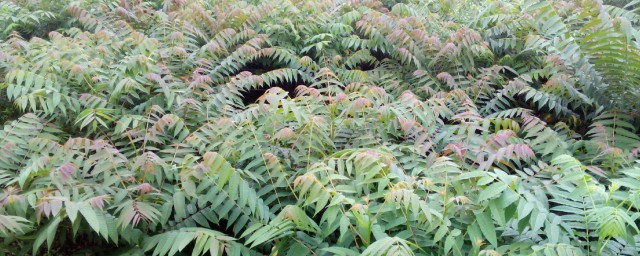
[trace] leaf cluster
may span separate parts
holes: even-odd
[[[264,255],[636,255],[640,238],[640,138],[638,128],[638,0],[619,8],[594,1],[406,1],[392,5],[385,1],[158,1],[122,0],[68,4],[66,25],[49,32],[46,39],[10,33],[0,43],[0,92],[22,115],[10,118],[0,132],[0,250],[17,255],[82,253],[80,248],[107,249],[104,254],[149,255]],[[31,17],[41,12],[21,10],[19,4],[2,2],[0,11]],[[25,21],[10,21],[27,28]]]

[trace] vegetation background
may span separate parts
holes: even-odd
[[[640,251],[640,131],[640,47],[639,43],[640,1],[619,1],[381,0],[245,1],[223,0],[75,0],[71,1],[5,0],[0,3],[0,191],[0,254],[5,255],[598,255],[638,255]]]

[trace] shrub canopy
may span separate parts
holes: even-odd
[[[180,253],[250,255],[637,255],[640,239],[640,144],[638,111],[640,104],[640,50],[638,29],[640,1],[607,6],[598,1],[481,1],[415,0],[411,1],[335,0],[291,1],[174,0],[158,1],[124,0],[83,0],[53,6],[49,1],[0,1],[0,54],[0,120],[6,123],[0,133],[0,249],[10,254],[79,254],[174,255]]]

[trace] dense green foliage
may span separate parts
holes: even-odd
[[[63,7],[46,5],[49,1],[0,1],[0,51],[0,121],[6,121],[0,135],[0,252],[17,255],[40,254],[68,255],[78,253],[141,255],[207,254],[260,255],[636,255],[640,249],[640,143],[638,110],[640,106],[640,49],[639,40],[640,0],[622,6],[604,5],[598,1],[477,1],[421,0],[396,2],[367,0],[261,1],[206,0],[121,1],[72,1]]]

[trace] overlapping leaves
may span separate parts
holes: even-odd
[[[27,41],[15,33],[0,44],[1,89],[26,114],[6,124],[0,134],[0,233],[3,249],[15,254],[74,253],[62,250],[81,240],[96,247],[115,248],[109,253],[172,255],[187,251],[193,254],[271,255],[574,255],[589,254],[634,255],[639,241],[640,178],[640,141],[635,114],[621,103],[611,104],[599,96],[626,103],[623,88],[636,86],[633,76],[623,77],[618,69],[633,71],[634,58],[619,59],[634,51],[635,9],[606,7],[596,3],[577,6],[541,2],[535,5],[499,2],[482,4],[424,1],[414,4],[397,4],[387,11],[378,0],[355,5],[340,1],[268,1],[257,4],[232,1],[166,1],[162,3],[139,1],[108,1],[93,8],[69,7],[72,27],[49,33],[48,40],[36,38]],[[569,10],[580,11],[583,16],[571,16]]]

